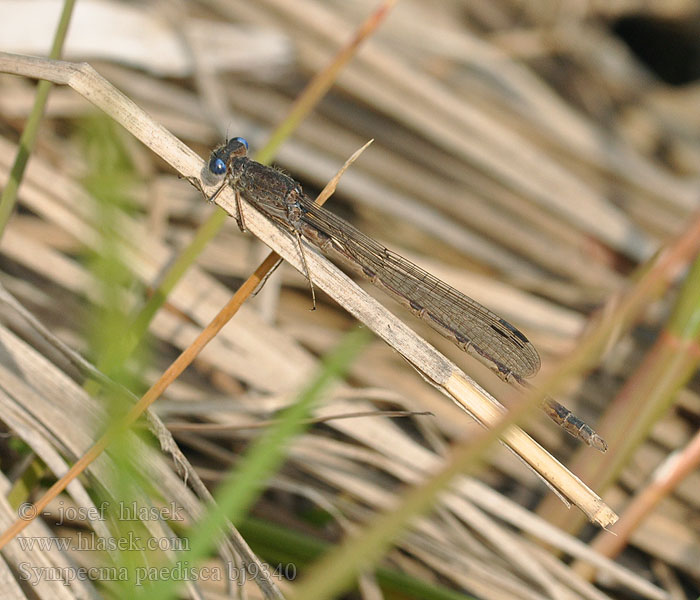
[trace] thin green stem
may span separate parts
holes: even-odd
[[[320,101],[334,83],[342,69],[357,52],[362,43],[374,32],[383,21],[390,9],[397,0],[387,0],[362,23],[353,36],[339,51],[325,68],[314,76],[292,106],[287,114],[273,132],[268,142],[255,156],[257,161],[267,165],[271,161],[278,147],[293,133],[303,120]],[[226,213],[218,209],[201,225],[195,237],[173,264],[156,290],[146,304],[133,319],[135,326],[130,335],[129,347],[133,348],[145,332],[152,318],[189,267],[194,263],[208,242],[212,240],[226,221]]]
[[[278,422],[267,430],[247,451],[240,464],[219,487],[215,496],[215,504],[209,507],[209,511],[192,529],[188,553],[180,556],[180,564],[195,564],[202,560],[216,545],[219,533],[227,518],[234,523],[242,518],[265,487],[266,481],[282,466],[289,443],[306,428],[306,418],[329,386],[344,374],[349,366],[369,341],[370,333],[368,329],[358,328],[345,336],[339,345],[324,360],[318,374],[306,387],[292,404],[281,413]],[[148,596],[149,600],[168,599],[177,582],[171,579],[160,579],[150,588],[146,588],[140,597]]]
[[[1,238],[13,213],[17,198],[17,192],[25,171],[30,155],[34,148],[39,127],[52,84],[44,79],[37,84],[37,91],[34,104],[24,130],[20,138],[18,152],[10,173],[9,178],[0,198],[0,238]],[[73,9],[76,0],[65,0],[62,12],[49,56],[52,60],[60,58]]]

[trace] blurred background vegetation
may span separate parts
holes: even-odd
[[[695,2],[607,2],[400,0],[359,48],[320,102],[270,158],[315,195],[351,153],[372,137],[376,141],[347,172],[326,207],[506,318],[524,332],[540,351],[545,373],[570,354],[587,328],[613,311],[621,295],[635,289],[659,250],[670,247],[697,219],[700,154],[700,10]],[[11,297],[55,336],[139,396],[221,308],[266,252],[228,218],[150,320],[135,317],[215,209],[161,160],[68,87],[52,88],[14,212],[1,236],[3,437],[0,441],[4,492],[16,504],[38,497],[101,431],[116,401],[89,377],[18,311]],[[475,479],[465,479],[399,539],[376,570],[368,569],[349,598],[696,598],[700,593],[700,483],[695,446],[700,413],[697,378],[698,268],[691,255],[657,282],[660,291],[631,328],[615,332],[603,357],[557,397],[598,430],[611,444],[606,456],[580,446],[540,415],[526,429],[620,514],[642,505],[615,549],[574,509],[569,510],[505,448],[493,448]],[[64,60],[85,61],[204,158],[229,136],[247,137],[253,154],[262,150],[304,88],[381,3],[377,1],[194,0],[173,2],[77,2],[63,53]],[[273,477],[258,481],[261,495],[238,525],[246,541],[275,568],[282,593],[323,550],[392,505],[396,496],[437,467],[450,444],[481,430],[377,339],[351,363],[347,377],[325,392],[313,412],[318,416],[398,409],[432,412],[434,416],[342,418],[313,425],[288,446],[286,461]],[[304,277],[284,264],[153,407],[202,479],[214,490],[261,433],[316,375],[320,361],[357,322],[323,293],[314,312]],[[197,506],[169,460],[153,443],[127,436],[111,453],[141,474],[134,490],[106,466],[60,502],[85,506],[102,498]],[[0,5],[0,51],[47,56],[62,3],[3,1]],[[3,73],[0,77],[0,182],[5,186],[36,92],[36,81]],[[498,398],[508,388],[491,373],[390,302],[386,303]],[[7,559],[45,565],[139,565],[138,559],[51,548]],[[125,535],[114,522],[41,523],[34,536]],[[99,578],[71,586],[69,594],[124,597],[125,591]],[[164,529],[147,521],[148,535],[161,539],[187,532],[173,520]],[[219,598],[222,583],[199,581],[188,593]],[[31,593],[54,598],[62,583],[43,581]],[[616,559],[591,568],[591,550]],[[657,496],[644,501],[662,478],[669,483]],[[135,320],[149,327],[144,337],[130,329]],[[251,580],[244,588],[254,599],[262,593]],[[14,574],[17,598],[24,594]]]

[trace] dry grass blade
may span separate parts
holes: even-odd
[[[482,424],[493,424],[502,416],[497,403],[453,364],[448,361],[381,305],[369,297],[353,282],[311,249],[307,248],[308,260],[313,282],[326,292],[397,350],[435,385],[443,389]],[[48,77],[55,83],[69,85],[111,116],[186,177],[196,177],[203,168],[201,160],[162,127],[150,119],[146,113],[110,85],[88,66],[0,54],[0,70],[32,77]],[[598,496],[564,468],[548,453],[523,433],[515,435],[509,440],[509,447],[546,479],[548,475],[558,474],[552,486],[582,509],[588,517],[604,527],[615,521],[615,516],[602,502]],[[245,222],[255,235],[303,272],[297,249],[289,238],[258,213],[246,205]],[[217,197],[217,203],[231,215],[235,215],[236,206],[231,193],[226,190]],[[78,473],[105,448],[107,440],[103,439],[92,451],[91,460],[77,462],[73,470]],[[150,394],[141,401],[140,411],[154,400]],[[61,487],[57,484],[52,493],[57,494]],[[21,531],[22,522],[18,522],[14,527]],[[131,416],[136,419],[139,413],[135,409]],[[213,195],[215,187],[204,191]]]
[[[0,359],[3,385],[1,397],[3,418],[10,427],[21,434],[52,472],[60,474],[67,470],[65,457],[80,457],[91,444],[91,432],[105,417],[103,407],[54,365],[4,327],[0,327],[0,338],[3,350]],[[182,481],[165,462],[161,454],[142,442],[136,435],[130,434],[130,442],[138,450],[144,471],[160,482],[162,492],[184,507],[189,517],[195,517],[201,512],[201,506]],[[63,564],[66,557],[54,547],[30,552],[35,565]],[[112,459],[104,457],[91,469],[91,476],[107,490],[114,465]],[[96,508],[80,481],[73,481],[70,488],[71,496],[83,506]],[[27,518],[34,535],[51,537],[41,518],[36,521],[34,512],[19,512]],[[164,521],[154,520],[144,523],[154,537],[173,536],[172,532]],[[90,526],[97,534],[106,538],[111,535],[105,523],[91,517]],[[24,553],[15,539],[5,548],[6,552],[19,557]],[[39,583],[45,594],[61,597],[62,591],[51,592],[52,583],[48,580]],[[8,515],[17,514],[17,508],[5,506],[3,512],[3,526],[9,526]],[[151,504],[146,498],[138,497],[139,504],[145,506]],[[85,581],[80,586],[93,587]],[[10,482],[4,480],[6,491]],[[60,586],[63,582],[53,581]]]
[[[372,143],[375,140],[370,140],[351,155],[318,195],[315,201],[318,205],[323,205],[327,200],[335,191],[340,179],[345,172],[360,156]]]
[[[370,297],[350,279],[310,247],[306,245],[305,254],[313,283],[325,291],[396,350],[428,380],[442,390],[479,422],[488,426],[497,424],[504,414],[497,402],[449,361],[379,303]],[[604,527],[614,522],[616,517],[597,495],[563,467],[554,458],[517,428],[507,439],[508,446],[563,495],[582,509],[589,518]],[[277,228],[270,228],[266,219],[246,203],[243,210],[245,222],[252,232],[300,271],[304,272],[303,264],[294,240]],[[231,215],[236,215],[236,203],[232,192],[226,190],[217,197],[217,203]],[[536,406],[536,399],[529,408]]]
[[[238,310],[244,301],[261,283],[265,277],[278,261],[278,256],[273,252],[263,262],[249,279],[245,282],[212,322],[182,354],[129,412],[123,422],[115,424],[55,483],[44,496],[34,503],[38,514],[62,491],[99,456],[115,437],[117,433],[133,424],[162,393],[190,364],[206,345],[223,327]],[[324,190],[325,195],[324,202],[333,192],[342,174],[358,157],[371,142],[370,141],[352,155]],[[0,547],[4,546],[30,523],[20,518],[0,536]]]

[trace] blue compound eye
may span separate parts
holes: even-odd
[[[232,140],[238,142],[243,145],[246,149],[247,150],[250,148],[246,139],[241,137],[237,137]]]
[[[226,163],[220,158],[216,157],[211,159],[209,163],[209,169],[213,174],[218,175],[224,174],[226,171]]]

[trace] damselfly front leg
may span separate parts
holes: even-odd
[[[237,157],[247,156],[248,144],[244,138],[232,138],[227,144],[216,150],[212,154],[209,161],[208,168],[211,173],[216,176],[223,176],[223,180],[221,185],[209,199],[210,203],[219,195],[228,182],[231,184],[235,194],[236,212],[235,218],[239,229],[243,232],[247,231],[245,224],[241,207],[241,197],[239,188],[234,184],[232,179],[233,171],[233,160]]]
[[[315,291],[308,266],[300,228],[300,219],[301,213],[300,200],[304,195],[300,184],[280,171],[253,161],[247,157],[248,143],[242,138],[233,138],[224,145],[213,151],[208,164],[209,171],[216,176],[223,176],[223,185],[229,184],[234,189],[236,205],[236,219],[241,231],[246,231],[241,205],[241,195],[245,195],[247,201],[268,217],[293,234],[296,238],[304,273],[308,280],[311,288],[313,310],[316,306]]]

